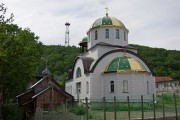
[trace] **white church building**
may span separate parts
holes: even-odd
[[[81,49],[81,53],[75,60],[72,69],[69,70],[69,74],[68,78],[65,82],[65,89],[69,94],[73,95],[75,99],[85,99],[86,96],[89,100],[102,99],[104,96],[108,99],[113,99],[114,95],[117,98],[124,98],[128,96],[136,96],[141,95],[148,96],[152,96],[153,93],[154,95],[156,90],[155,87],[155,79],[154,74],[152,70],[142,57],[137,54],[137,49],[132,47],[128,45],[128,35],[129,31],[122,22],[114,17],[109,17],[107,12],[106,16],[98,19],[93,23],[87,33],[87,37],[83,38],[83,39],[79,44]]]

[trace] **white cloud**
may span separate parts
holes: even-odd
[[[3,0],[3,2],[8,9],[8,13],[14,13],[15,17],[15,23],[24,28],[28,27],[39,36],[41,41],[45,44],[60,44],[64,45],[65,33],[65,22],[68,21],[70,22],[70,44],[77,46],[80,40],[85,36],[86,36],[86,32],[94,21],[99,18],[105,16],[105,11],[104,9],[107,5],[109,8],[109,15],[117,18],[121,20],[130,31],[129,36],[129,42],[132,44],[137,44],[149,46],[154,47],[159,47],[169,49],[175,49],[180,50],[179,43],[180,45],[180,18],[179,14],[180,8],[180,0],[132,0],[115,0],[111,1],[105,0],[85,0],[87,1],[79,0],[17,0]]]

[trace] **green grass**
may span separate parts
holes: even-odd
[[[71,108],[68,109],[68,111],[76,114],[77,115],[85,115],[86,111],[85,106],[81,105],[76,105],[75,107]]]
[[[164,106],[168,106],[166,107],[171,106],[175,106],[174,99],[174,95],[171,93],[164,93],[163,96],[164,102]],[[157,99],[156,108],[162,107],[163,102],[162,99],[162,95],[157,95]],[[180,106],[180,95],[178,94],[176,94],[176,102],[177,106]]]
[[[127,102],[117,102],[116,105],[116,110],[119,111],[128,111],[128,106]],[[103,108],[103,103],[101,102],[93,102],[95,103],[91,103],[90,107],[91,109],[103,111],[104,107]],[[142,109],[142,106],[140,102],[132,102],[134,103],[130,103],[130,110],[133,111],[137,111]],[[115,110],[114,105],[114,103],[112,102],[107,102],[106,105],[106,110],[107,112],[111,112]],[[146,110],[152,109],[152,103],[148,102],[149,103],[144,103],[143,109]]]

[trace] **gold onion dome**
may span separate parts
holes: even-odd
[[[94,29],[92,28],[103,27],[110,27],[111,26],[121,28],[127,31],[128,31],[128,30],[122,22],[114,17],[109,17],[106,13],[106,16],[102,18],[97,19],[91,26],[89,30]]]
[[[137,60],[133,58],[125,57],[118,57],[114,59],[110,62],[110,63],[106,68],[105,73],[112,72],[116,72],[120,73],[125,72],[147,72],[147,71],[144,65]]]

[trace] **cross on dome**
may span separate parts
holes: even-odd
[[[108,12],[109,8],[108,9],[106,5],[105,11],[106,9],[106,16],[108,16]]]

